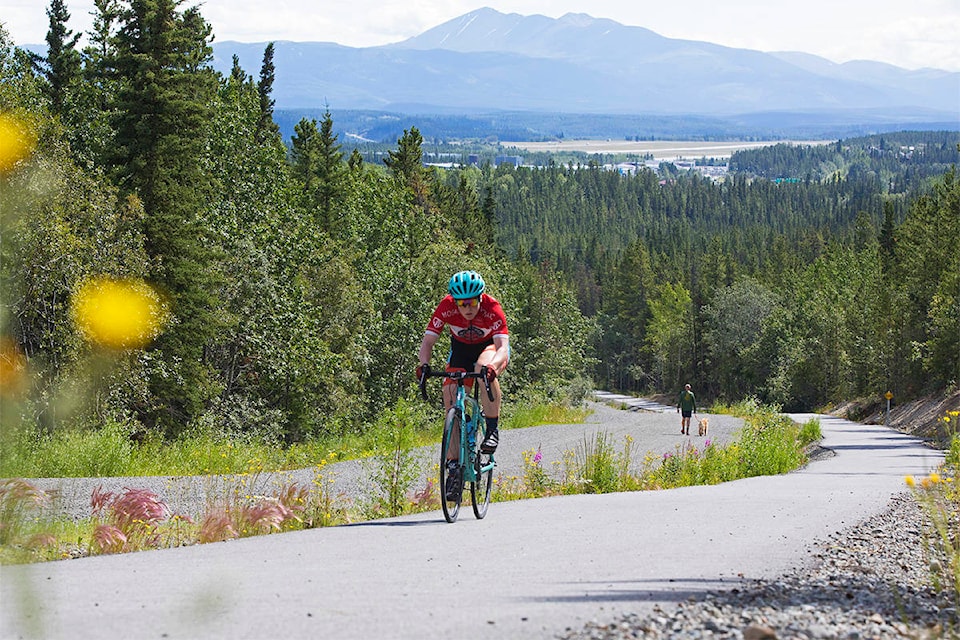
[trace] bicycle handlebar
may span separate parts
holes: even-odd
[[[487,365],[482,366],[479,372],[459,371],[439,371],[435,372],[430,369],[429,365],[424,365],[419,383],[421,394],[424,400],[427,401],[426,384],[427,379],[431,378],[446,378],[461,381],[468,379],[482,379],[490,402],[494,401],[494,396],[490,385],[490,381],[486,375]]]

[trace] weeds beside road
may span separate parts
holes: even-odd
[[[59,481],[60,497],[23,480],[8,480],[2,488],[2,557],[4,562],[27,562],[191,544],[344,523],[437,509],[435,446],[415,447],[416,439],[403,436],[404,420],[396,419],[393,428],[382,431],[383,448],[365,461],[339,462],[329,455],[316,465],[303,470],[277,473],[257,472],[230,476],[126,478],[104,490],[105,479]],[[783,473],[804,463],[804,449],[819,436],[815,423],[801,429],[772,410],[747,402],[735,410],[744,415],[744,422],[715,420],[714,435],[698,441],[676,435],[673,417],[659,415],[647,432],[607,430],[602,420],[592,429],[553,426],[509,431],[514,448],[504,447],[495,497],[498,501],[558,495],[658,489],[697,484],[712,484],[746,476]],[[76,518],[50,517],[58,502],[81,504],[90,496],[90,510]],[[628,413],[603,408],[612,422],[619,414],[636,422]],[[657,450],[646,450],[638,461],[639,449],[656,440]],[[562,451],[548,439],[553,437],[566,446]]]

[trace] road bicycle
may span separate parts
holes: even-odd
[[[489,507],[493,482],[493,472],[496,465],[494,455],[480,452],[480,445],[486,432],[486,423],[479,400],[479,384],[473,384],[473,395],[467,393],[465,381],[472,379],[483,380],[486,391],[491,402],[494,398],[484,367],[478,372],[456,371],[432,371],[425,365],[419,382],[422,396],[427,401],[426,382],[428,378],[444,378],[456,381],[456,396],[453,404],[446,414],[440,453],[439,491],[444,516],[448,523],[455,522],[459,514],[464,488],[469,482],[473,512],[477,519],[484,518]],[[448,499],[445,491],[448,473],[447,462],[447,450],[454,438],[459,438],[458,472],[460,476],[459,491]]]

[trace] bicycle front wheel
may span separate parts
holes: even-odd
[[[479,451],[484,430],[478,428],[475,445],[474,468],[475,481],[471,482],[471,500],[474,513],[477,519],[485,518],[490,502],[493,483],[493,471],[494,467],[493,454],[484,454]]]
[[[442,440],[440,456],[439,486],[440,500],[444,516],[447,522],[451,523],[455,522],[458,516],[462,500],[463,478],[463,466],[458,466],[456,479],[452,481],[448,478],[447,453],[452,443],[458,443],[455,451],[459,451],[459,441],[461,430],[461,413],[455,408],[450,408],[447,413]],[[447,487],[450,482],[454,484],[455,491],[447,494]]]

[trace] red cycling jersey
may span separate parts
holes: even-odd
[[[426,328],[426,333],[430,333],[440,336],[445,325],[449,326],[451,337],[455,340],[468,344],[477,344],[491,340],[496,336],[508,336],[508,330],[506,318],[499,302],[494,297],[482,293],[479,311],[472,321],[467,321],[458,310],[454,297],[448,294],[440,303],[433,314]]]

